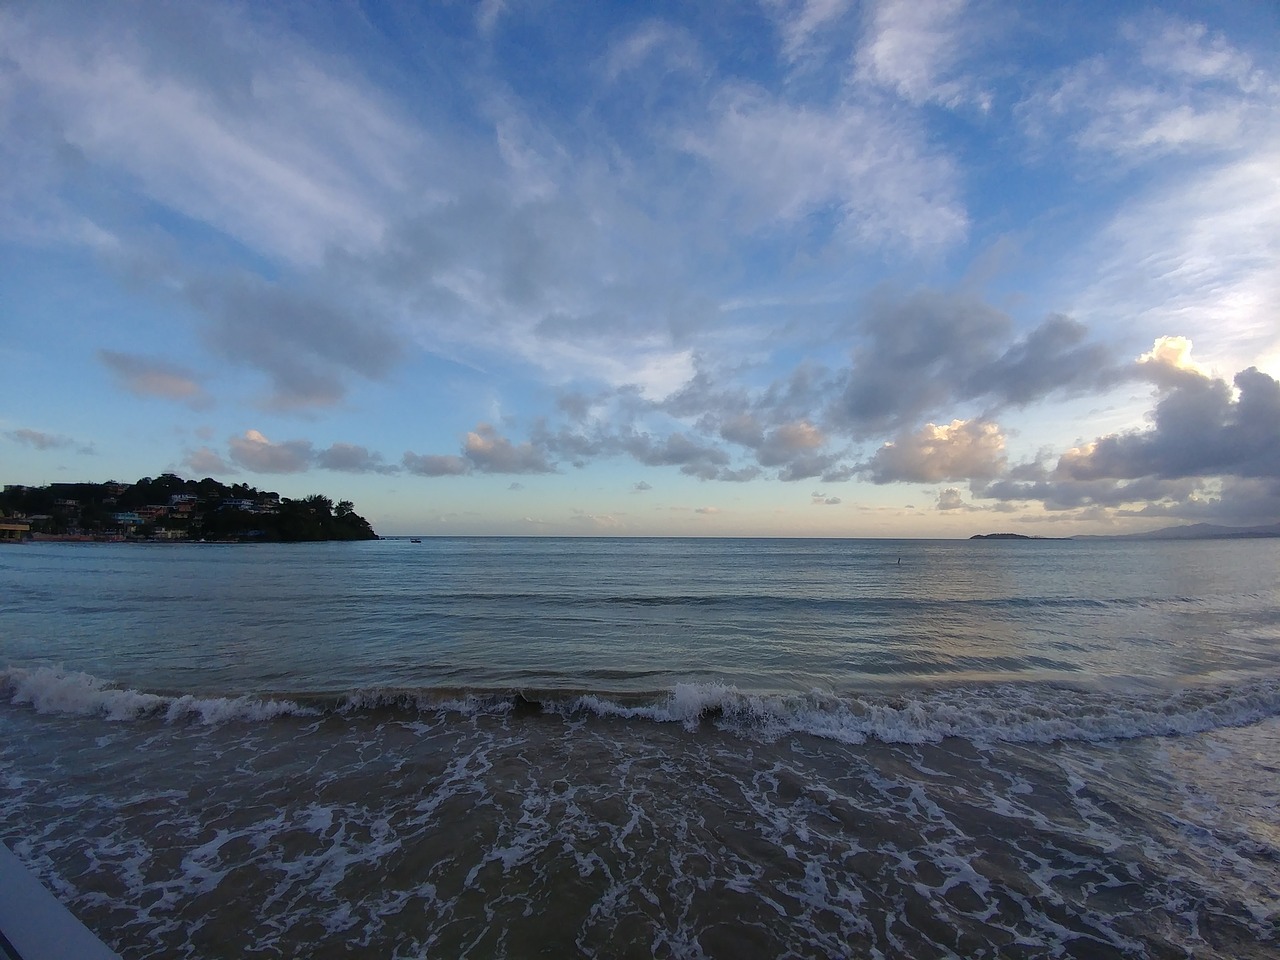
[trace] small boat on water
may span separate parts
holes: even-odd
[[[410,538],[410,542],[413,543],[421,543],[421,539],[419,538]]]

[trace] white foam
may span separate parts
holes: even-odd
[[[199,697],[191,695],[169,697],[120,688],[103,679],[85,673],[49,667],[11,668],[0,672],[0,689],[7,693],[11,703],[31,705],[40,713],[103,717],[108,720],[121,721],[157,716],[170,723],[189,718],[210,725],[234,721],[262,721],[285,715],[315,715],[317,711],[287,700],[264,700],[252,697]]]
[[[934,743],[953,736],[979,743],[993,742],[1046,743],[1058,741],[1093,741],[1198,733],[1220,728],[1242,726],[1280,714],[1280,684],[1269,680],[1225,688],[1123,696],[1036,685],[1003,685],[914,692],[894,697],[839,697],[816,691],[804,696],[765,696],[743,693],[734,687],[717,684],[678,684],[664,700],[651,705],[629,706],[591,695],[547,707],[562,715],[583,712],[609,717],[681,723],[691,730],[708,720],[735,732],[774,738],[791,733],[806,733],[847,743],[874,741],[907,744]]]
[[[1170,692],[1121,694],[1033,684],[1004,684],[840,697],[819,690],[802,695],[760,695],[719,683],[678,683],[648,703],[628,704],[594,693],[559,700],[553,695],[535,697],[543,711],[569,718],[582,716],[679,724],[694,732],[705,721],[740,735],[770,739],[800,732],[855,745],[870,740],[899,744],[935,743],[952,736],[976,742],[1048,743],[1058,741],[1093,741],[1190,734],[1246,725],[1280,714],[1280,680],[1270,679]],[[157,717],[171,723],[190,719],[209,726],[235,721],[264,722],[283,716],[317,716],[324,710],[287,699],[241,697],[163,696],[119,687],[89,674],[46,667],[0,670],[0,690],[14,703],[31,705],[39,712],[102,717],[113,721]],[[350,693],[336,707],[343,713],[388,709],[417,713],[508,716],[517,712],[513,697],[492,693],[460,693],[441,698],[426,691],[361,690]]]

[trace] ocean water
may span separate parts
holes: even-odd
[[[1273,957],[1280,953],[1280,540],[1198,542],[431,539],[307,545],[25,545],[0,548],[0,838],[122,957]]]

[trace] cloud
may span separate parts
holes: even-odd
[[[314,266],[333,248],[366,249],[378,242],[385,227],[379,201],[401,187],[415,143],[411,130],[381,99],[334,60],[324,60],[283,33],[225,6],[80,10],[72,28],[58,4],[7,14],[0,44],[14,87],[43,113],[47,130],[82,158],[84,167],[116,180],[125,180],[150,200],[223,231],[260,254],[281,261]]]
[[[84,455],[93,455],[96,451],[91,443],[82,443],[69,437],[25,428],[5,432],[4,436],[11,441],[40,451],[44,451],[74,448],[76,453]]]
[[[498,434],[491,425],[482,423],[473,431],[468,433],[464,443],[463,454],[478,472],[516,474],[554,472],[554,467],[547,461],[544,453],[528,442],[516,444]]]
[[[1086,507],[1123,508],[1127,515],[1205,518],[1211,515],[1273,523],[1280,486],[1280,382],[1252,367],[1237,373],[1233,384],[1197,371],[1182,341],[1162,339],[1140,364],[1157,386],[1157,401],[1147,429],[1108,434],[1064,452],[1052,468],[1043,463],[1021,465],[988,482],[973,483],[974,496],[1009,501],[1041,501],[1047,509],[1062,510]]]
[[[399,467],[393,464],[387,464],[381,454],[371,452],[362,446],[338,442],[317,453],[314,460],[315,465],[323,469],[351,473],[366,473],[393,474],[399,472]]]
[[[212,402],[194,374],[184,368],[164,360],[109,350],[103,348],[97,352],[98,359],[115,375],[121,387],[138,396],[150,396],[182,402],[198,409],[208,407]]]
[[[909,123],[855,101],[827,107],[793,105],[759,89],[743,87],[726,89],[712,102],[710,121],[686,132],[683,148],[709,164],[717,181],[730,185],[748,229],[759,231],[800,225],[812,217],[831,218],[835,232],[845,245],[917,249],[949,245],[965,238],[969,220],[958,195],[956,172],[948,158],[932,150],[922,132]]]
[[[1022,104],[1020,112],[1032,137],[1046,141],[1066,139],[1084,150],[1103,153],[1127,163],[1149,164],[1164,154],[1234,150],[1274,131],[1272,115],[1278,90],[1274,78],[1255,68],[1250,58],[1204,26],[1174,17],[1155,15],[1130,22],[1121,34],[1130,49],[1109,57],[1099,55],[1066,69]]]
[[[1274,305],[1280,292],[1280,196],[1275,189],[1273,172],[1280,163],[1280,80],[1271,64],[1260,64],[1221,35],[1198,23],[1153,13],[1130,21],[1121,31],[1121,47],[1068,67],[1020,105],[1018,113],[1031,140],[1054,165],[1066,159],[1081,187],[1081,204],[1113,190],[1117,176],[1128,174],[1132,184],[1091,243],[1083,245],[1062,269],[1077,286],[1074,313],[1090,322],[1120,323],[1150,338],[1173,326],[1196,333],[1202,356],[1228,370],[1252,363],[1280,362],[1280,347],[1275,338]]]
[[[226,462],[221,455],[209,447],[203,446],[188,453],[182,464],[193,473],[199,476],[210,476],[225,475],[235,473],[235,468]]]
[[[622,439],[624,450],[641,463],[651,466],[678,466],[683,473],[706,480],[722,478],[730,459],[724,451],[712,445],[699,442],[687,433],[673,433],[662,439],[655,439],[650,434],[636,433]]]
[[[965,501],[959,490],[953,487],[942,490],[939,494],[936,503],[936,509],[940,511],[974,511],[983,509]]]
[[[406,451],[401,463],[409,473],[420,476],[431,477],[463,475],[471,471],[471,463],[460,456],[440,455],[421,455]]]
[[[889,88],[911,103],[922,104],[930,101],[953,107],[972,98],[984,106],[989,98],[969,89],[964,81],[955,75],[955,67],[965,51],[973,49],[976,39],[972,30],[966,30],[966,0],[874,0],[868,5],[869,25],[856,57],[858,79]]]
[[[720,508],[713,506],[696,507],[694,511],[696,514],[709,515],[714,515],[722,512]]]
[[[832,421],[857,439],[901,428],[960,400],[989,402],[993,411],[1006,406],[1024,406],[1056,394],[1085,394],[1109,387],[1134,374],[1111,360],[1103,346],[1086,342],[1087,329],[1081,323],[1054,314],[1019,339],[1014,339],[1012,319],[970,294],[924,290],[899,298],[882,296],[873,302],[857,326],[863,337],[854,350],[852,366],[841,375],[838,395],[828,414]]]
[[[343,398],[351,375],[373,380],[384,379],[401,358],[405,343],[384,321],[344,304],[340,296],[324,299],[247,275],[232,279],[197,278],[187,283],[186,292],[191,300],[208,318],[207,338],[211,346],[229,360],[262,370],[272,382],[271,406],[286,409],[333,405]]]
[[[638,481],[632,485],[632,492],[637,493],[642,493],[653,489],[649,483],[645,481]]]
[[[829,36],[831,27],[847,15],[851,7],[850,0],[802,0],[798,3],[788,3],[783,0],[772,0],[771,5],[779,16],[779,30],[783,42],[782,51],[785,58],[793,63],[807,54],[815,43]]]
[[[842,498],[835,496],[828,496],[821,492],[816,491],[811,494],[811,503],[815,505],[838,505],[842,503]]]
[[[1237,374],[1234,380],[1238,400],[1225,380],[1193,375],[1164,391],[1152,414],[1152,429],[1107,435],[1062,455],[1055,475],[1071,480],[1127,480],[1145,477],[1168,479],[1215,476],[1280,479],[1280,382],[1252,367]]]
[[[531,474],[555,472],[555,468],[547,459],[547,454],[543,448],[530,442],[516,443],[500,435],[491,424],[481,423],[465,436],[460,455],[420,455],[407,450],[402,460],[403,467],[412,474],[429,477],[466,475],[473,473],[506,474]]]
[[[249,429],[242,436],[232,438],[229,442],[230,457],[233,462],[254,473],[295,473],[307,470],[312,464],[314,457],[313,445],[308,441],[298,440],[273,443],[257,430]]]
[[[990,479],[1003,474],[1005,465],[1005,439],[998,425],[989,421],[956,419],[948,425],[927,424],[914,434],[903,434],[881,446],[866,465],[865,472],[874,483],[908,482],[929,483],[969,479]]]

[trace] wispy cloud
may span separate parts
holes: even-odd
[[[4,432],[5,437],[11,441],[40,451],[63,450],[73,450],[78,454],[91,455],[96,452],[92,443],[83,443],[67,436],[24,428]]]

